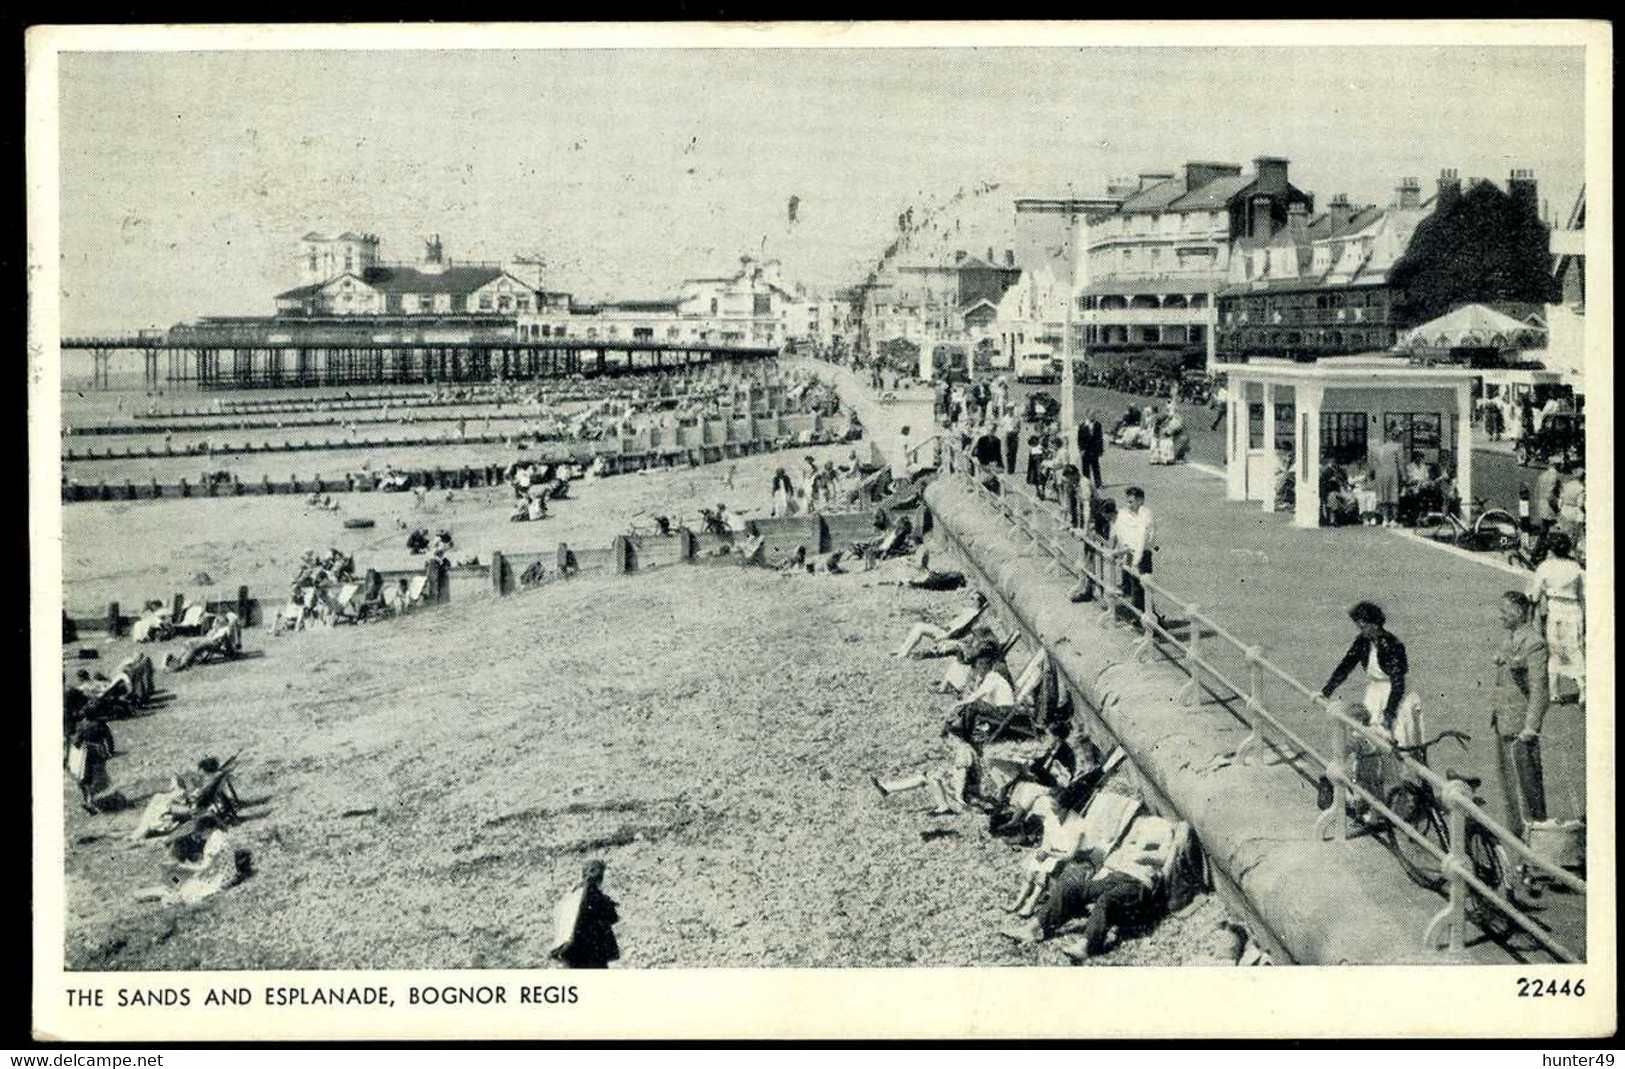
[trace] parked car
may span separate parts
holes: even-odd
[[[1018,382],[1059,382],[1060,365],[1051,352],[1040,350],[1021,353],[1015,359],[1015,377]]]

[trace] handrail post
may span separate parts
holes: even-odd
[[[1349,802],[1348,789],[1352,772],[1350,765],[1350,734],[1345,702],[1328,703],[1321,697],[1318,702],[1328,709],[1333,717],[1336,745],[1335,753],[1328,761],[1325,774],[1333,786],[1333,797],[1331,806],[1317,817],[1315,827],[1318,837],[1324,840],[1327,836],[1327,826],[1331,825],[1335,842],[1346,842],[1348,830],[1347,810]]]
[[[1464,805],[1472,800],[1470,792],[1461,781],[1452,780],[1443,796],[1449,811],[1449,853],[1443,867],[1449,885],[1449,903],[1430,920],[1424,934],[1425,946],[1436,950],[1440,944],[1441,928],[1446,930],[1449,951],[1458,953],[1464,950],[1465,940],[1467,888],[1463,877],[1469,871],[1466,850],[1466,813]]]
[[[1100,556],[1101,584],[1103,597],[1102,614],[1104,622],[1112,626],[1117,625],[1118,601],[1121,595],[1117,573],[1117,562],[1109,546]]]
[[[1189,677],[1187,684],[1180,691],[1179,698],[1182,704],[1188,707],[1200,701],[1200,644],[1201,628],[1199,619],[1200,607],[1196,602],[1184,605],[1184,612],[1189,624],[1189,634],[1186,646],[1186,667]]]
[[[1156,626],[1154,622],[1154,614],[1150,607],[1150,600],[1144,585],[1144,574],[1138,569],[1137,562],[1129,565],[1141,595],[1142,605],[1138,608],[1137,615],[1141,635],[1132,652],[1132,656],[1135,661],[1143,662],[1145,658],[1155,647],[1156,635]]]
[[[1259,726],[1259,713],[1263,710],[1264,670],[1261,662],[1262,654],[1261,646],[1251,645],[1244,651],[1248,663],[1249,693],[1246,698],[1250,733],[1236,751],[1237,762],[1244,764],[1249,763],[1251,751],[1262,741]]]

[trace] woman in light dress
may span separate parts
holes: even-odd
[[[1399,443],[1400,434],[1396,431],[1390,431],[1372,455],[1377,503],[1384,526],[1392,525],[1397,518],[1401,488],[1403,484],[1403,452]]]
[[[1555,531],[1549,536],[1547,556],[1536,569],[1530,588],[1530,598],[1536,603],[1539,616],[1545,620],[1544,630],[1549,653],[1548,671],[1553,694],[1558,693],[1558,679],[1566,677],[1574,680],[1583,700],[1585,675],[1584,630],[1584,571],[1573,559],[1573,542],[1565,532]]]

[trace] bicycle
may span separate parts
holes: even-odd
[[[1439,851],[1438,856],[1408,834],[1393,829],[1393,847],[1408,877],[1419,886],[1436,893],[1445,892],[1448,881],[1441,858],[1450,854],[1450,809],[1428,779],[1408,778],[1387,792],[1385,802],[1392,811],[1421,835],[1423,840]],[[1488,829],[1469,816],[1465,825],[1465,852],[1474,876],[1485,885],[1495,889],[1516,906],[1508,874],[1510,869],[1504,848]],[[1469,887],[1468,918],[1493,939],[1503,939],[1515,930],[1516,925],[1497,903],[1490,901]],[[1413,757],[1427,767],[1429,750],[1448,737],[1454,740],[1465,750],[1472,737],[1460,731],[1444,730],[1427,742],[1406,746],[1395,745],[1392,752]],[[1462,783],[1472,794],[1474,803],[1483,806],[1484,800],[1476,794],[1483,778],[1461,774],[1452,769],[1445,769],[1445,780]]]
[[[1435,541],[1474,551],[1505,552],[1519,549],[1521,542],[1518,521],[1503,509],[1490,509],[1479,513],[1471,525],[1466,524],[1460,517],[1452,513],[1439,511],[1430,512],[1420,517],[1415,524],[1415,533]],[[1482,501],[1474,503],[1482,509]]]

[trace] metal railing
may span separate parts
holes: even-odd
[[[1448,891],[1448,903],[1430,918],[1421,937],[1425,948],[1461,951],[1465,945],[1469,890],[1564,962],[1581,958],[1522,910],[1507,892],[1515,858],[1550,880],[1583,896],[1586,882],[1535,853],[1524,841],[1476,804],[1466,785],[1397,750],[1394,739],[1350,714],[1346,702],[1328,700],[1264,656],[1260,647],[1226,630],[1196,604],[1184,599],[1118,557],[1120,550],[1072,528],[1058,508],[1011,484],[1007,472],[994,469],[996,490],[985,485],[984,468],[940,433],[907,448],[910,459],[928,445],[937,445],[946,475],[964,474],[983,503],[1009,521],[1033,547],[1051,558],[1053,567],[1100,591],[1103,620],[1114,626],[1125,608],[1142,632],[1132,654],[1141,662],[1165,643],[1169,661],[1190,675],[1180,700],[1193,705],[1204,688],[1217,695],[1221,689],[1241,698],[1240,708],[1226,704],[1251,732],[1235,752],[1241,764],[1272,738],[1289,744],[1296,752],[1289,764],[1305,759],[1333,784],[1333,804],[1316,816],[1315,829],[1321,838],[1348,839],[1348,807],[1353,798],[1362,801],[1438,862]],[[1353,740],[1362,739],[1372,753],[1397,760],[1406,776],[1429,786],[1448,819],[1448,850],[1440,848],[1355,777]],[[1335,736],[1335,754],[1329,758],[1313,748],[1269,709],[1267,695],[1271,680],[1327,716]],[[1480,879],[1467,851],[1469,821],[1493,837],[1502,855],[1503,886],[1491,887]],[[1152,597],[1179,606],[1189,626],[1184,640],[1169,631],[1152,608]],[[1226,650],[1241,657],[1247,681],[1239,684],[1214,657]],[[1138,609],[1119,586],[1124,574],[1142,586],[1148,595]]]

